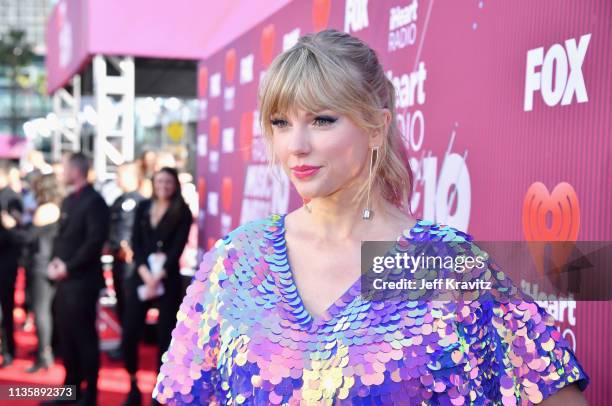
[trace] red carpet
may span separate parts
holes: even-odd
[[[0,370],[0,385],[7,384],[59,385],[63,383],[64,371],[61,363],[57,363],[47,371],[42,370],[33,374],[29,374],[24,371],[33,363],[33,358],[25,356],[36,347],[36,339],[33,333],[18,332],[16,336],[18,349],[16,361],[10,366]],[[104,406],[121,405],[129,389],[129,378],[121,363],[112,361],[104,353],[101,358],[102,365],[98,382],[99,393],[98,404]],[[140,355],[141,371],[137,374],[140,389],[143,393],[143,406],[150,405],[150,395],[154,386],[156,376],[155,367],[157,352],[154,347],[147,345],[140,345]],[[11,401],[5,403],[12,405],[39,405],[39,399],[29,401]]]
[[[42,370],[33,374],[29,374],[24,371],[33,363],[34,359],[27,355],[36,348],[36,338],[34,332],[22,332],[23,318],[23,309],[15,309],[17,355],[13,365],[0,370],[0,385],[15,384],[28,385],[61,385],[64,377],[64,371],[61,362],[57,362],[53,367],[46,371]],[[121,362],[112,361],[104,352],[101,357],[101,368],[98,383],[98,405],[107,406],[121,405],[129,389],[129,376],[124,370]],[[140,389],[143,394],[143,406],[149,405],[156,377],[156,365],[157,351],[154,346],[141,344],[139,350],[140,371],[137,376]],[[40,400],[0,401],[1,405],[24,405],[31,406],[40,404]],[[17,307],[23,303],[22,288],[23,282],[21,273],[16,288]]]

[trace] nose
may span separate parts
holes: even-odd
[[[307,126],[295,125],[288,136],[287,148],[290,153],[296,155],[301,155],[308,154],[311,149],[310,138],[311,134]]]

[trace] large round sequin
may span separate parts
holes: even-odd
[[[577,382],[584,389],[588,383],[588,377],[561,335],[554,327],[552,317],[529,298],[507,300],[509,290],[517,289],[492,263],[481,275],[496,281],[497,291],[486,300],[433,301],[422,298],[388,302],[370,301],[360,295],[360,284],[356,283],[329,308],[325,317],[313,318],[305,308],[294,284],[288,260],[284,229],[284,215],[273,215],[267,218],[245,224],[218,241],[212,250],[206,253],[179,310],[170,348],[164,355],[153,396],[160,402],[175,405],[194,404],[209,405],[525,405],[538,403],[568,384]],[[421,220],[398,238],[396,247],[399,252],[414,242],[433,241],[444,242],[454,252],[482,254],[469,235],[451,227]]]

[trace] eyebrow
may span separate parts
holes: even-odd
[[[319,116],[324,116],[336,114],[340,114],[338,113],[332,113],[331,114],[332,110],[323,110],[319,112],[308,112],[303,116],[308,119],[313,118]],[[271,114],[270,119],[275,119],[282,118],[287,119],[289,118],[287,114],[285,113],[278,112],[276,113]],[[325,111],[330,111],[330,113],[322,113]]]

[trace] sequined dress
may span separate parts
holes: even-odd
[[[566,342],[554,326],[552,317],[531,300],[493,301],[462,301],[443,304],[431,301],[375,302],[362,298],[359,280],[327,310],[325,318],[312,317],[305,308],[295,286],[288,261],[284,224],[285,215],[272,215],[267,218],[247,223],[216,242],[214,248],[206,253],[179,310],[170,349],[164,354],[153,397],[166,404],[257,405],[526,405],[540,402],[574,381],[584,390],[590,380]],[[397,242],[460,239],[472,245],[470,236],[451,227],[420,220],[400,236]]]

